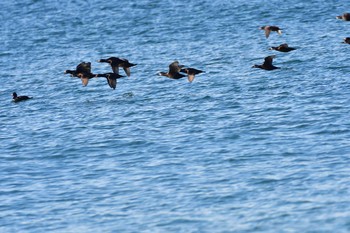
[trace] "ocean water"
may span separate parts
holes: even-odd
[[[350,45],[341,43],[344,37],[350,36],[350,23],[335,19],[337,15],[350,11],[350,4],[345,1],[275,1],[238,1],[205,0],[201,1],[112,1],[90,0],[85,1],[1,0],[0,5],[1,34],[0,61],[1,82],[0,94],[0,232],[305,232],[350,232],[350,88],[349,65]],[[65,69],[73,69],[82,61],[91,62],[94,73],[110,72],[110,66],[96,61],[111,56],[123,57],[138,65],[131,68],[131,77],[120,79],[115,90],[108,87],[105,79],[91,79],[88,86],[83,87],[80,80],[64,74]],[[191,67],[207,71],[190,83],[185,79],[173,80],[156,75],[160,71],[167,71],[169,64],[174,60]],[[261,64],[266,56],[275,54],[274,64],[282,69],[271,71],[250,68],[255,64]],[[273,32],[267,40],[259,27],[265,25],[279,25],[283,30],[281,37]],[[289,53],[282,53],[267,49],[285,42],[298,49]],[[16,103],[10,102],[14,91],[21,95],[33,96],[32,100]]]

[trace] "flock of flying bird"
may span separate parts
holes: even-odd
[[[119,74],[119,68],[123,68],[125,72],[128,77],[130,76],[130,67],[132,67],[136,65],[137,64],[130,63],[127,59],[115,57],[111,57],[107,59],[101,59],[97,62],[109,63],[111,67],[113,72],[106,73],[100,74],[93,74],[91,71],[91,62],[83,62],[78,65],[75,70],[66,70],[65,72],[66,74],[70,74],[72,77],[76,77],[81,79],[83,86],[87,86],[90,79],[99,77],[103,77],[107,79],[107,83],[111,88],[115,89],[117,84],[117,79],[121,78],[126,76],[124,76]]]
[[[103,77],[107,79],[107,83],[111,88],[115,89],[117,84],[117,79],[121,78],[125,76],[119,74],[119,68],[123,68],[123,69],[128,77],[130,76],[130,68],[137,64],[130,63],[127,59],[123,58],[115,57],[111,57],[106,59],[101,59],[97,62],[107,63],[111,65],[112,71],[107,73],[99,74],[93,74],[91,71],[91,62],[83,62],[78,65],[75,70],[66,70],[65,73],[70,75],[81,79],[83,86],[88,85],[89,80],[93,78]],[[158,75],[167,77],[173,79],[179,79],[187,76],[189,82],[192,82],[197,74],[203,73],[204,71],[182,65],[177,61],[173,61],[169,66],[168,72],[159,72]],[[266,70],[273,70],[281,68],[277,67],[272,64],[274,56],[276,55],[273,55],[265,57],[263,64],[259,65],[256,64],[251,67],[254,68],[258,68]],[[271,32],[276,32],[281,35],[283,31],[277,26],[268,25],[259,28],[265,31],[266,38],[269,37]],[[275,50],[281,52],[289,52],[295,50],[295,48],[290,47],[285,43],[275,47],[271,47],[270,50]],[[16,92],[12,92],[13,100],[15,102],[31,99],[33,97],[23,96],[18,96]],[[350,13],[345,13],[335,18],[339,19],[346,21],[350,21]],[[350,37],[346,37],[342,43],[350,44]]]
[[[123,58],[115,57],[109,57],[111,58],[102,59],[97,62],[102,62],[110,64],[113,72],[100,74],[93,74],[91,71],[91,62],[83,62],[78,65],[75,70],[66,70],[65,73],[70,75],[74,77],[80,78],[84,86],[88,85],[89,79],[101,77],[105,77],[109,86],[115,90],[117,83],[117,79],[121,78],[125,76],[119,74],[119,68],[123,68],[123,69],[128,77],[130,76],[130,68],[137,64],[130,63],[127,59]],[[169,72],[160,72],[159,75],[161,76],[165,76],[172,79],[179,79],[187,76],[190,83],[194,80],[195,75],[204,72],[204,71],[193,68],[183,66],[185,65],[180,65],[178,61],[173,61],[169,66]]]
[[[277,67],[272,64],[273,60],[274,57],[275,59],[275,55],[273,55],[265,57],[263,64],[259,65],[255,65],[251,66],[254,68],[258,68],[266,70],[271,70],[278,69],[281,67]],[[266,26],[260,27],[260,29],[265,31],[265,35],[267,39],[268,38],[271,32],[276,32],[280,35],[282,34],[282,30],[277,26],[272,26],[268,25]],[[274,50],[282,52],[289,52],[293,50],[295,50],[295,48],[289,47],[288,44],[284,43],[285,44],[282,44],[277,47],[271,47],[270,50]],[[344,13],[343,15],[337,16],[335,18],[340,19],[346,21],[350,21],[350,13]],[[350,37],[345,37],[347,38],[344,38],[342,43],[345,43],[350,44]]]

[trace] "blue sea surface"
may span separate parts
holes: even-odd
[[[64,0],[55,1],[33,0],[1,0],[0,5],[0,70],[1,74],[0,99],[0,232],[260,232],[350,232],[350,45],[342,43],[344,37],[350,36],[350,22],[339,20],[335,17],[350,10],[350,4],[346,1],[263,0],[241,1],[204,0],[200,1],[141,1]],[[122,57],[137,65],[131,68],[131,76],[119,79],[115,91],[108,86],[105,78],[92,79],[85,88],[79,79],[63,74],[66,69],[74,69],[81,62],[91,62],[93,74],[111,72],[110,65],[96,61],[112,56]],[[161,71],[167,71],[170,63],[175,60],[182,64],[206,71],[189,83],[186,78],[174,80],[156,75]],[[282,69],[271,71],[251,68],[255,64],[261,64],[268,55],[275,55],[274,64]],[[282,28],[283,34],[272,33],[267,40],[260,26],[276,25]],[[296,49],[288,54],[268,49],[286,42]],[[29,100],[16,103],[12,102],[12,92],[33,97]]]

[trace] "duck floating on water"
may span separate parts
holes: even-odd
[[[33,97],[25,96],[18,96],[16,92],[14,92],[12,93],[13,99],[12,97],[13,101],[13,102],[17,102],[30,99]]]

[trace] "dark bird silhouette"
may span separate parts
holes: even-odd
[[[167,77],[173,79],[179,79],[184,77],[187,76],[178,72],[180,72],[182,67],[185,67],[182,65],[180,65],[178,61],[173,61],[169,66],[169,71],[167,72],[159,72],[158,75]]]
[[[75,70],[67,70],[66,69],[65,74],[71,74],[72,77],[78,77],[78,73],[83,72],[91,72],[91,63],[89,62],[83,62],[81,63],[77,66]]]
[[[83,86],[87,86],[89,79],[90,79],[95,77],[95,75],[91,73],[91,63],[89,62],[82,62],[77,66],[75,70],[66,70],[65,73],[67,74],[71,74],[72,77],[77,77],[81,79]]]
[[[182,72],[187,74],[188,80],[190,82],[192,82],[194,80],[195,76],[196,75],[204,72],[204,71],[193,68],[182,68],[181,71]]]
[[[276,26],[272,26],[269,25],[265,26],[260,27],[260,29],[265,31],[265,35],[267,39],[268,38],[271,32],[277,32],[280,36],[282,33],[282,32],[280,28]]]
[[[87,86],[90,79],[94,78],[95,76],[96,78],[96,75],[92,73],[85,73],[81,72],[80,74],[79,72],[77,76],[81,79],[83,86]]]
[[[345,43],[350,44],[350,37],[345,37],[347,38],[344,38],[342,43]]]
[[[275,50],[281,52],[289,52],[293,50],[295,50],[295,48],[289,47],[288,44],[284,43],[286,44],[282,44],[277,47],[271,47],[270,50]]]
[[[343,15],[337,16],[335,17],[338,19],[340,19],[346,21],[350,21],[350,13],[344,13]]]
[[[106,59],[101,59],[97,62],[100,62],[109,63],[114,73],[119,74],[119,67],[123,68],[125,72],[128,77],[130,76],[130,67],[134,66],[137,64],[130,63],[127,59],[115,57],[111,57]]]
[[[107,80],[108,85],[112,88],[115,89],[117,84],[117,79],[124,77],[126,77],[118,74],[112,73],[105,73],[103,74],[96,74],[95,77],[105,77]]]
[[[12,97],[13,95],[13,101],[16,102],[17,102],[21,101],[30,99],[33,97],[23,96],[18,96],[16,92],[13,92]]]
[[[275,55],[272,55],[270,56],[265,57],[264,62],[262,65],[256,65],[256,64],[251,67],[254,68],[258,68],[266,70],[271,70],[278,69],[281,67],[277,67],[273,65],[272,66],[273,58],[275,58]]]

